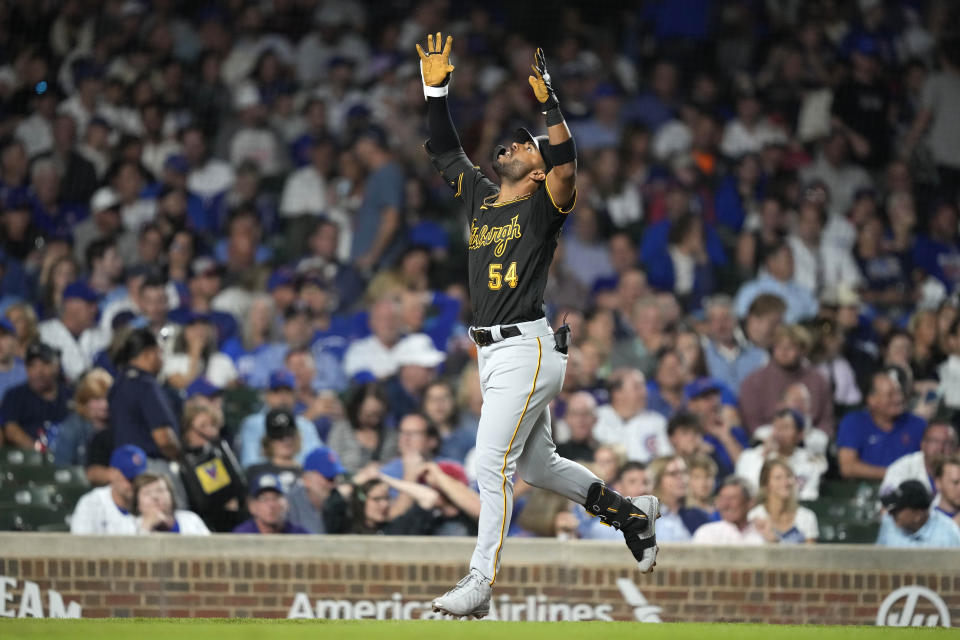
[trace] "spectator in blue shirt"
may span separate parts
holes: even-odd
[[[17,340],[15,327],[7,318],[0,316],[0,403],[7,390],[26,381],[27,377],[26,371],[23,361],[16,356]]]
[[[902,456],[919,450],[926,424],[923,419],[905,411],[904,397],[899,381],[884,371],[872,375],[869,392],[866,399],[867,409],[848,413],[840,423],[837,437],[838,459],[841,476],[847,478],[882,479],[887,466]]]
[[[930,511],[931,496],[921,482],[916,480],[906,480],[896,489],[880,498],[888,512],[883,517],[876,545],[888,547],[943,548],[960,547],[960,527],[944,514],[936,510]]]
[[[355,153],[369,173],[366,180],[362,202],[354,217],[353,241],[351,255],[354,265],[362,271],[390,262],[402,248],[399,243],[393,242],[402,226],[401,215],[405,185],[403,171],[388,150],[384,132],[377,128],[370,128],[360,135],[354,147]]]
[[[716,295],[707,300],[704,305],[707,320],[706,339],[702,341],[704,358],[709,375],[724,384],[737,393],[743,380],[752,372],[766,365],[769,359],[768,352],[749,342],[742,334],[738,334],[732,300],[727,295]]]
[[[292,306],[283,313],[283,322],[280,341],[260,345],[245,354],[238,357],[238,370],[248,386],[260,389],[267,388],[270,382],[270,377],[273,372],[284,368],[285,355],[290,351],[304,348],[310,345],[313,334],[312,315],[308,308]]]
[[[264,394],[264,405],[261,410],[245,418],[239,427],[235,449],[239,451],[241,464],[244,468],[266,461],[262,449],[262,441],[266,433],[266,415],[272,409],[284,409],[292,411],[295,405],[294,387],[295,383],[293,376],[286,370],[280,369],[270,373],[268,390]],[[299,414],[295,420],[301,443],[300,451],[296,457],[297,462],[302,465],[306,453],[323,445],[314,424]]]
[[[794,282],[794,266],[793,255],[789,246],[784,242],[779,242],[769,247],[764,262],[764,268],[757,278],[746,283],[738,290],[735,305],[738,317],[745,318],[753,300],[762,294],[774,294],[787,303],[783,321],[789,324],[794,324],[802,320],[815,316],[818,310],[818,302],[808,290]]]
[[[650,90],[636,96],[626,105],[623,115],[627,120],[642,122],[649,130],[654,132],[675,116],[678,100],[677,92],[678,84],[678,70],[676,64],[665,59],[657,62],[653,67],[650,82]]]
[[[740,425],[736,411],[733,407],[724,406],[721,402],[722,386],[710,378],[700,378],[685,386],[684,393],[686,408],[698,418],[703,432],[703,441],[711,446],[710,455],[719,468],[719,477],[725,477],[733,473],[740,454],[749,444],[748,436]]]
[[[958,237],[958,216],[956,207],[945,200],[935,208],[930,218],[928,234],[919,236],[914,245],[912,264],[927,275],[935,277],[945,285],[948,291],[956,291],[960,286],[960,237]]]

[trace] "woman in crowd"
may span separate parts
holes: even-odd
[[[618,444],[607,444],[599,446],[595,449],[593,463],[589,466],[594,472],[604,483],[609,485],[614,482],[618,474],[619,469],[627,462],[627,456],[625,446]]]
[[[54,428],[55,434],[51,447],[54,455],[54,463],[58,466],[85,465],[87,457],[87,448],[94,434],[107,428],[109,415],[108,392],[113,383],[113,377],[104,369],[94,368],[83,375],[78,382],[74,396],[71,411],[65,420]]]
[[[191,511],[174,509],[173,490],[168,477],[147,472],[139,475],[133,480],[133,513],[136,518],[136,525],[138,534],[162,533],[178,533],[186,535],[209,535],[210,531],[199,516]]]
[[[774,458],[767,461],[761,469],[757,504],[748,514],[747,519],[752,522],[768,542],[789,544],[808,543],[815,543],[819,535],[817,517],[811,510],[798,505],[796,495],[796,477],[788,462],[782,458]]]
[[[455,400],[453,387],[447,382],[439,380],[428,385],[423,393],[422,412],[437,430],[441,438],[441,443],[437,453],[438,457],[451,459],[462,463],[465,459],[466,455],[474,446],[476,439],[476,428],[460,422],[459,412]]]
[[[913,348],[913,357],[910,364],[917,382],[932,380],[938,380],[937,369],[946,356],[940,348],[938,341],[937,312],[930,309],[925,309],[915,312],[910,318],[907,328],[914,341]]]
[[[33,306],[25,302],[21,302],[10,305],[6,312],[6,318],[14,325],[17,341],[17,345],[15,355],[23,360],[27,347],[39,338],[38,325],[38,318]]]
[[[689,382],[709,375],[702,347],[700,334],[690,325],[682,324],[677,328],[675,340],[675,349],[680,355],[684,362]],[[725,393],[733,394],[725,389]]]
[[[382,462],[397,457],[397,437],[396,430],[386,426],[385,421],[387,414],[387,399],[381,387],[375,383],[368,383],[354,390],[346,403],[347,421],[339,420],[335,422],[329,434],[328,445],[339,455],[341,462],[348,472],[354,473],[372,462]]]
[[[685,506],[702,510],[710,516],[711,521],[718,518],[714,504],[714,494],[716,489],[718,468],[716,464],[710,456],[702,453],[694,456],[688,460],[689,472],[689,482]]]
[[[653,493],[660,501],[661,516],[657,523],[657,537],[660,542],[688,542],[697,528],[709,520],[708,514],[699,508],[687,507],[685,503],[688,492],[690,476],[686,461],[681,456],[665,456],[652,461],[648,467],[648,471],[653,483]]]
[[[44,319],[58,317],[62,306],[62,294],[68,284],[77,280],[80,274],[80,268],[77,262],[71,255],[67,254],[59,257],[44,265],[40,278],[39,285],[41,293],[40,317]]]
[[[242,469],[228,443],[220,438],[222,419],[221,413],[198,397],[186,403],[181,421],[183,452],[180,462],[180,479],[184,486],[190,508],[202,518],[209,528],[215,531],[229,532],[244,520],[243,501],[246,496],[246,485]]]

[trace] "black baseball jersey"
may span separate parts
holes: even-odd
[[[473,325],[481,327],[537,320],[545,316],[543,297],[549,269],[566,216],[574,207],[575,197],[569,208],[563,209],[555,203],[545,183],[532,194],[511,201],[493,204],[501,189],[473,165],[461,149],[434,156],[426,147],[432,162],[466,207],[470,233],[469,248],[469,291],[474,310]]]

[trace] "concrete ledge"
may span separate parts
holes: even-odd
[[[472,538],[355,536],[287,536],[219,535],[208,537],[188,537],[171,535],[98,537],[48,533],[0,533],[0,559],[34,558],[147,559],[303,559],[319,560],[348,559],[390,562],[408,562],[416,558],[425,563],[467,563],[474,546]],[[756,569],[773,568],[824,569],[838,571],[877,570],[923,572],[939,572],[958,562],[956,553],[944,550],[888,550],[866,545],[795,545],[752,547],[714,547],[664,543],[661,548],[657,567],[685,569],[732,568]],[[506,565],[544,565],[598,567],[632,567],[631,557],[622,544],[613,542],[518,538],[506,541],[503,561]]]

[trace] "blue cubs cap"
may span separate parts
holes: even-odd
[[[269,378],[269,390],[274,391],[284,388],[291,389],[295,388],[295,381],[293,375],[288,371],[284,369],[280,369],[272,372]]]
[[[777,411],[774,415],[774,420],[785,416],[790,418],[794,423],[796,428],[800,431],[804,430],[806,426],[806,421],[803,415],[799,411],[789,408],[784,408]]]
[[[267,288],[268,292],[272,292],[276,289],[282,286],[293,286],[295,279],[295,273],[290,269],[281,267],[275,270],[270,276],[267,283]]]
[[[109,466],[118,469],[129,480],[133,480],[134,478],[147,470],[147,457],[143,449],[135,445],[128,444],[115,448],[111,455]]]
[[[11,334],[15,334],[16,332],[15,328],[11,321],[5,317],[0,316],[0,330],[4,331]]]
[[[163,164],[163,168],[175,171],[176,172],[185,175],[189,173],[189,165],[186,159],[183,155],[175,154],[167,157]]]
[[[281,495],[285,495],[285,491],[282,483],[277,475],[272,473],[263,473],[254,479],[250,486],[249,493],[251,497],[257,497],[266,491],[273,491]]]
[[[79,280],[68,284],[64,290],[62,297],[64,301],[71,298],[80,299],[90,303],[96,304],[99,300],[99,296],[85,281]]]
[[[719,382],[712,378],[706,377],[698,379],[691,383],[687,384],[684,388],[684,397],[686,401],[711,393],[721,394],[722,388]]]
[[[197,377],[186,389],[186,395],[188,399],[198,396],[209,398],[219,395],[223,390],[219,387],[208,380],[204,377]]]
[[[346,470],[341,463],[337,453],[328,447],[322,446],[314,449],[307,455],[302,466],[304,471],[313,471],[319,473],[326,478],[331,480],[338,476],[346,473]]]
[[[213,323],[212,315],[207,313],[189,311],[186,315],[184,322],[185,325],[200,323],[214,324]]]

